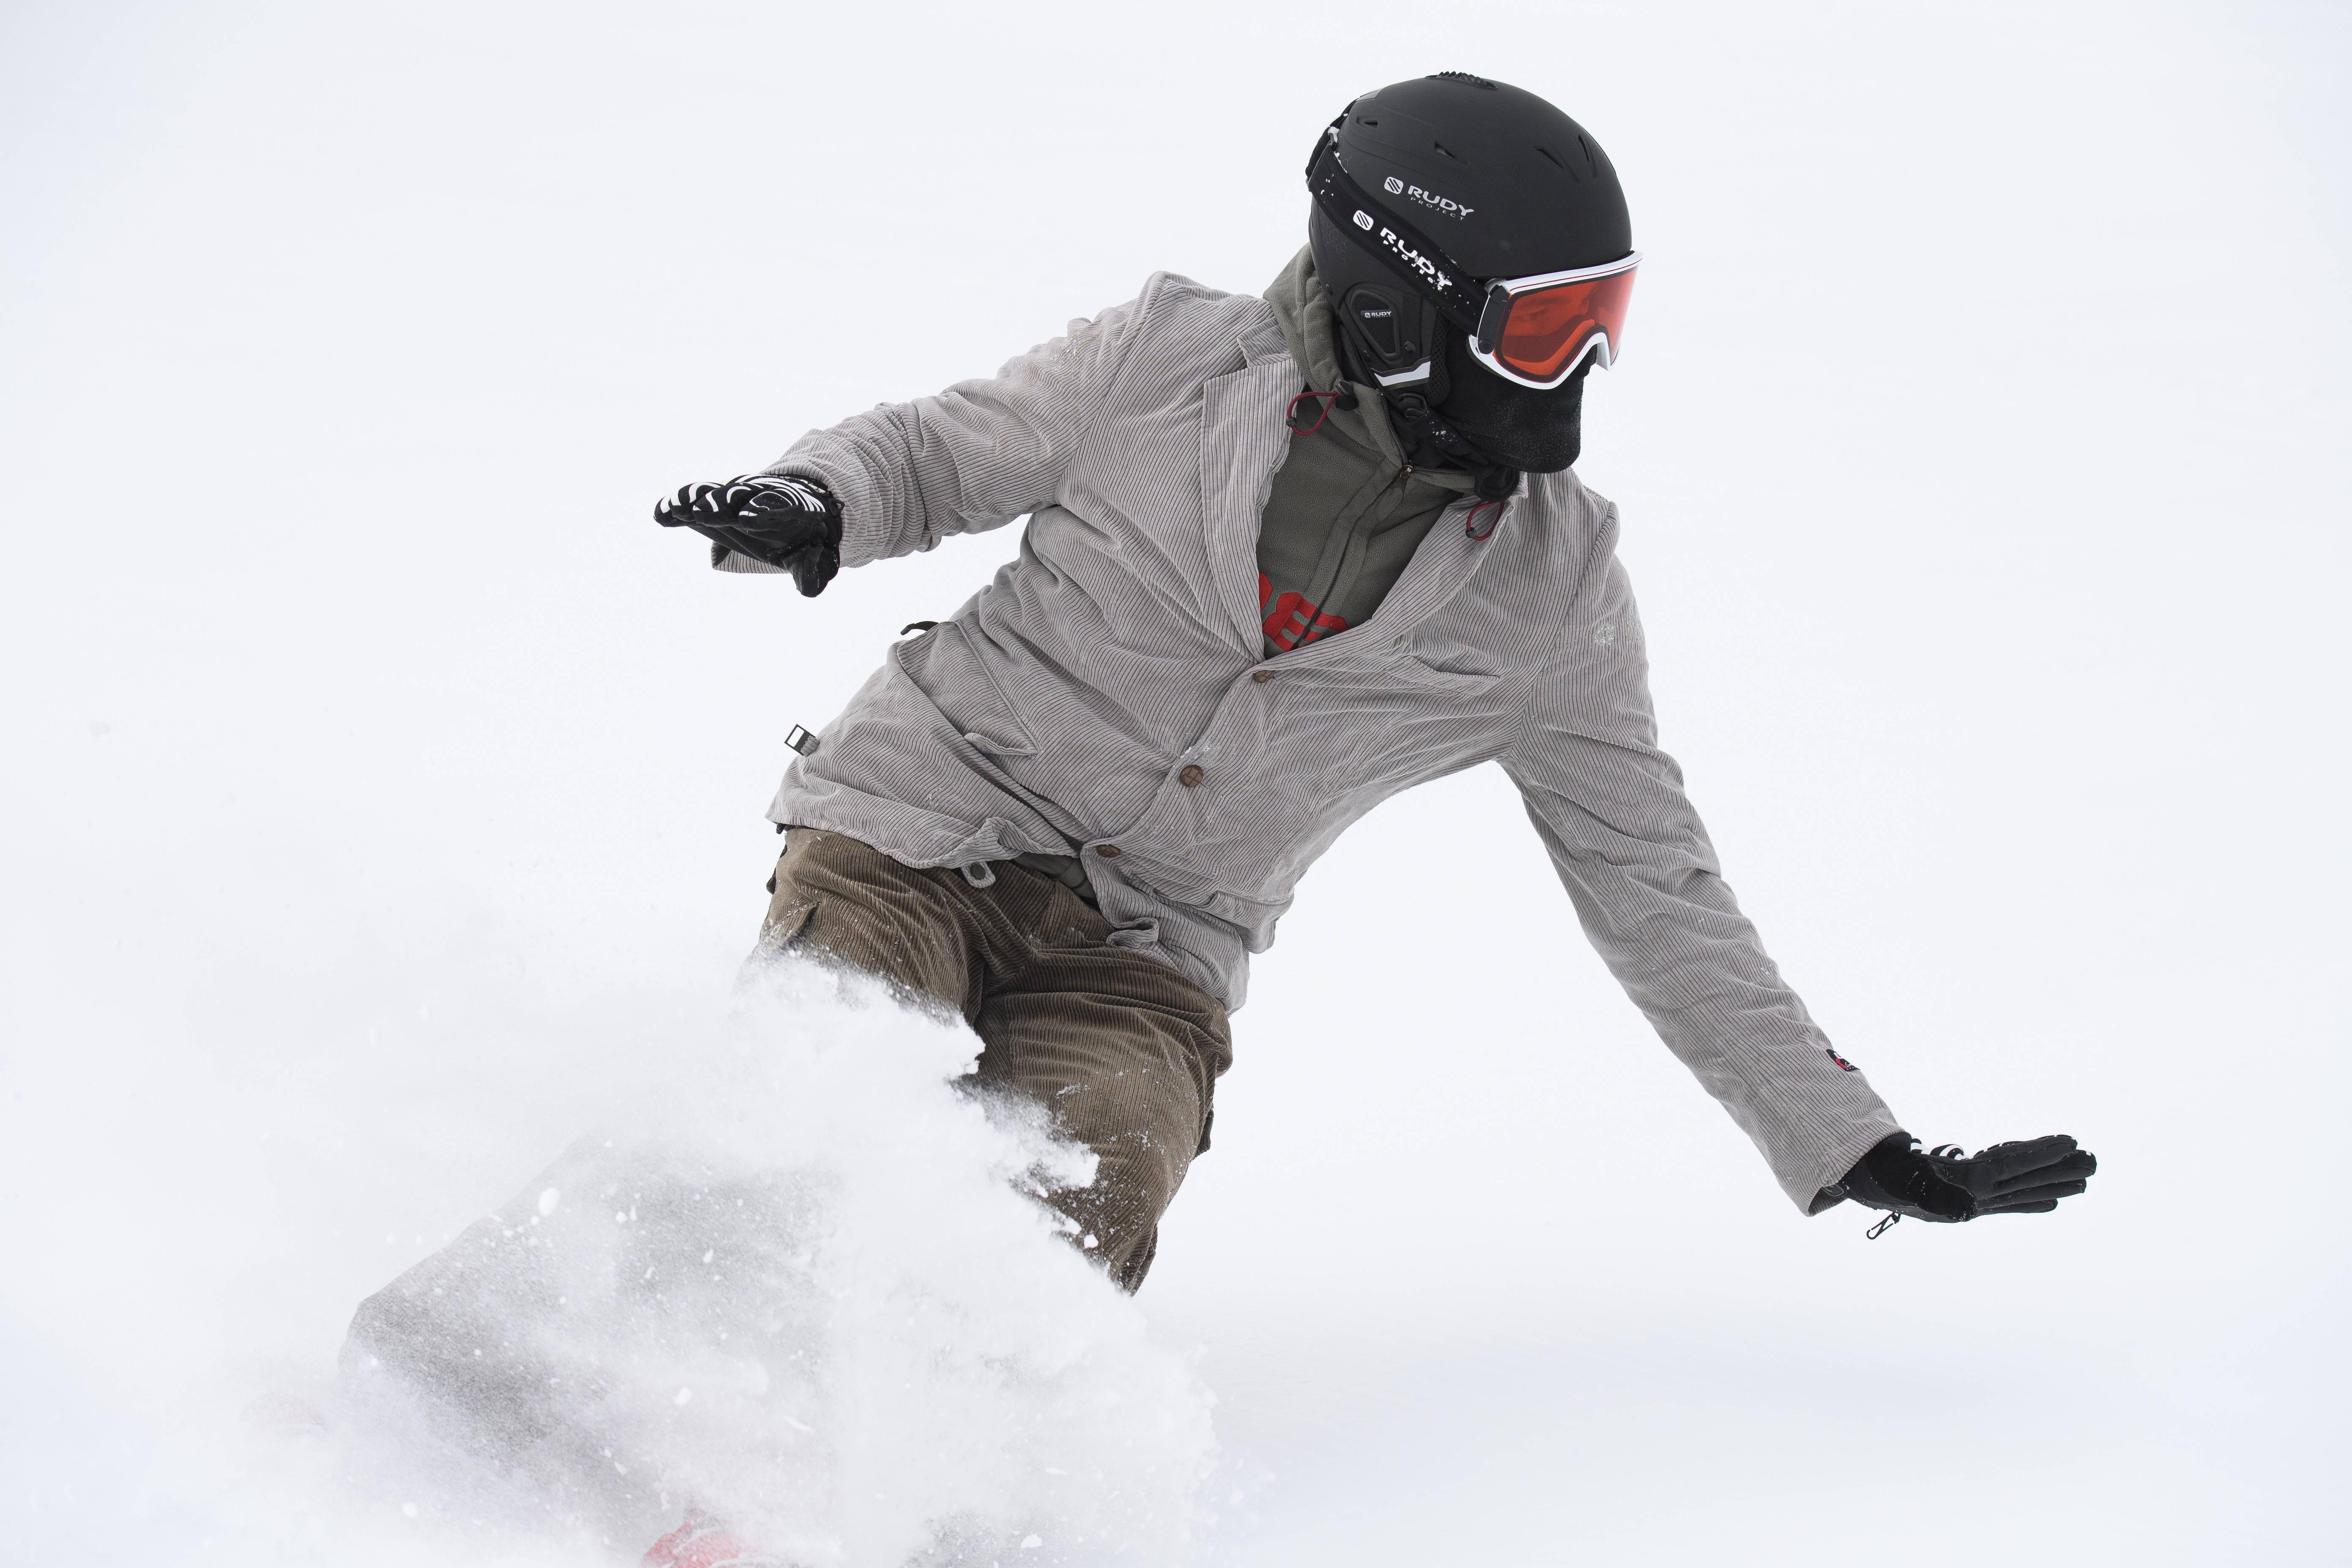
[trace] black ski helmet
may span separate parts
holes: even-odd
[[[1353,224],[1336,222],[1321,192],[1310,218],[1309,239],[1317,270],[1365,368],[1385,386],[1426,380],[1449,316],[1461,331],[1465,310],[1474,325],[1484,280],[1597,266],[1626,257],[1633,248],[1626,205],[1615,172],[1596,140],[1568,115],[1525,89],[1461,72],[1444,72],[1360,94],[1324,135],[1309,168],[1310,184],[1327,146],[1349,178],[1410,237],[1423,234],[1469,278],[1440,277],[1452,289],[1433,289],[1433,268],[1417,268]]]

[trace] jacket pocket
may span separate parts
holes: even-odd
[[[1502,672],[1484,668],[1498,661],[1493,652],[1442,637],[1415,643],[1400,637],[1392,645],[1392,667],[1398,674],[1412,682],[1436,690],[1469,694],[1485,691],[1503,678]]]
[[[1483,693],[1503,679],[1503,674],[1443,668],[1416,654],[1408,652],[1400,654],[1391,668],[1411,682],[1434,690],[1468,695]]]
[[[755,955],[772,957],[793,950],[803,936],[816,911],[817,900],[795,890],[790,899],[775,899],[763,922],[755,949]],[[772,879],[772,894],[775,879]]]
[[[940,623],[921,636],[894,644],[891,656],[906,676],[938,709],[966,742],[992,756],[1032,756],[1036,749],[1029,731],[958,622]]]

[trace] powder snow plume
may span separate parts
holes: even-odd
[[[781,1563],[820,1568],[962,1563],[1155,1564],[1182,1556],[1213,1455],[1207,1394],[1184,1356],[1151,1342],[1138,1308],[1069,1246],[1031,1193],[1090,1178],[1092,1155],[1052,1138],[1034,1108],[967,1093],[974,1036],[898,1005],[872,988],[792,962],[747,979],[731,1018],[646,1045],[651,1073],[541,1172],[518,1163],[509,1196],[372,1300],[339,1370],[302,1367],[249,1399],[217,1447],[227,1456],[182,1531],[187,1561],[246,1564],[631,1563],[694,1507],[710,1511]]]

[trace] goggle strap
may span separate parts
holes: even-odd
[[[1346,118],[1345,112],[1328,127],[1306,171],[1311,196],[1328,218],[1345,234],[1353,228],[1367,237],[1361,242],[1417,291],[1431,300],[1447,321],[1466,333],[1476,334],[1482,327],[1482,311],[1489,303],[1470,287],[1464,271],[1441,247],[1370,195],[1341,167],[1337,155],[1337,132]],[[1372,220],[1370,228],[1357,221],[1360,214]]]

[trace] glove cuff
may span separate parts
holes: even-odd
[[[1873,1208],[1936,1222],[1958,1222],[1974,1216],[1975,1202],[1968,1192],[1936,1175],[1909,1133],[1898,1130],[1873,1147],[1832,1190]]]
[[[1908,1155],[1915,1142],[1906,1131],[1897,1131],[1873,1146],[1829,1192],[1880,1210],[1900,1211],[1904,1206],[1900,1198],[1881,1181],[1872,1168],[1874,1163],[1891,1155]]]

